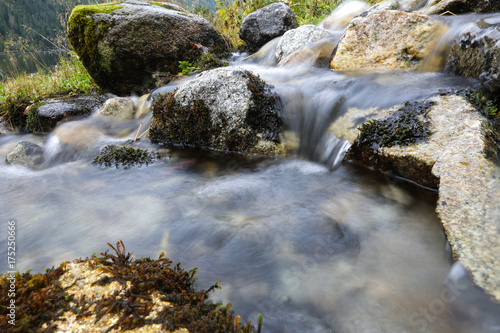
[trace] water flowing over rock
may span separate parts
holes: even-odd
[[[282,3],[273,3],[254,12],[245,17],[241,25],[239,35],[242,40],[246,42],[248,46],[252,51],[256,51],[262,46],[273,39],[282,35],[287,31],[298,27],[297,19],[291,9],[286,5]]]
[[[385,0],[387,1],[383,1],[377,4],[372,6],[369,10],[371,13],[371,11],[384,10],[402,10],[400,2],[397,0]]]
[[[318,26],[327,29],[333,29],[331,30],[341,29],[345,28],[353,18],[361,14],[369,9],[370,5],[363,1],[354,0],[356,1],[349,1],[341,3],[334,11],[321,22]]]
[[[449,52],[449,62],[446,68],[457,74],[467,77],[472,77],[480,80],[484,88],[491,92],[496,93],[500,93],[500,21],[496,18],[484,18],[464,30],[453,42]]]
[[[349,154],[350,158],[359,159],[366,165],[372,165],[384,172],[390,172],[428,187],[438,188],[439,197],[436,209],[449,241],[454,259],[462,262],[471,272],[474,282],[500,301],[500,235],[500,221],[495,210],[500,192],[499,180],[495,175],[496,166],[488,157],[495,154],[498,148],[491,138],[491,130],[487,120],[476,111],[463,97],[451,95],[432,98],[429,102],[436,103],[427,110],[429,119],[431,135],[425,140],[405,146],[397,145],[389,147],[369,146],[352,146],[356,149]],[[346,118],[359,116],[359,112],[353,112],[340,121],[346,122]],[[378,112],[377,118],[381,119],[392,111]],[[339,135],[353,138],[350,134],[344,133]]]
[[[329,35],[329,31],[325,29],[317,27],[313,25],[305,25],[296,29],[290,30],[286,32],[280,39],[276,47],[276,60],[278,63],[283,59],[308,44],[319,40]]]
[[[318,41],[311,44],[303,47],[284,58],[278,63],[277,67],[286,66],[312,66],[322,68],[329,68],[329,65],[331,58],[333,52],[338,43],[338,39],[334,38],[329,38],[322,40]]]
[[[152,105],[153,115],[150,128],[150,137],[152,142],[157,143],[179,144],[196,146],[219,150],[271,155],[283,153],[279,135],[282,127],[281,114],[281,103],[278,96],[271,91],[271,87],[250,71],[237,68],[222,68],[204,72],[188,83],[182,86],[172,94],[162,95],[155,100]]]
[[[44,160],[43,153],[43,149],[35,143],[28,141],[20,141],[16,146],[13,151],[6,156],[6,163],[15,165],[19,165],[27,167],[33,169],[39,169],[43,164]]]
[[[48,132],[55,128],[57,124],[63,120],[67,120],[79,116],[89,115],[93,112],[97,111],[99,107],[103,104],[106,99],[106,96],[80,96],[78,97],[69,97],[44,100],[27,108],[26,113],[32,115],[29,118],[28,125],[29,129],[34,132]]]
[[[133,93],[141,94],[154,86],[156,79],[166,73],[179,73],[179,61],[194,61],[201,56],[205,47],[215,53],[227,52],[229,48],[223,37],[203,18],[167,4],[132,0],[90,6],[76,6],[69,19],[68,40],[93,78],[101,87],[121,96]]]
[[[330,65],[333,70],[371,70],[382,71],[405,70],[418,70],[421,66],[422,61],[431,51],[437,39],[446,29],[444,24],[430,17],[421,14],[396,11],[379,10],[369,13],[364,17],[358,17],[352,20],[339,43],[338,47]]]
[[[108,117],[112,117],[116,119],[121,121],[130,120],[134,118],[134,103],[131,99],[123,97],[116,97],[110,99],[106,101],[102,107],[96,112],[95,116]]]
[[[477,0],[473,1],[467,0],[428,0],[426,6],[418,11],[422,13],[429,15],[436,14],[451,13],[455,14],[476,13],[486,13],[500,10],[500,2],[497,0]]]

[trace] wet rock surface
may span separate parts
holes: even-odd
[[[193,62],[200,58],[206,48],[217,54],[226,52],[230,49],[224,38],[204,18],[165,4],[132,0],[108,3],[99,5],[75,7],[69,20],[68,40],[90,74],[99,86],[121,96],[137,93],[141,94],[155,86],[155,80],[162,76],[161,73],[179,73],[179,61]]]
[[[282,59],[277,65],[278,67],[285,66],[312,66],[322,68],[329,68],[329,65],[331,58],[333,52],[338,43],[338,39],[332,38],[327,38],[327,39],[318,41],[305,46]]]
[[[421,13],[429,15],[436,14],[444,14],[442,13],[450,14],[483,13],[487,13],[500,10],[500,2],[497,0],[478,0],[474,1],[464,0],[432,0],[427,2],[427,6],[419,10]]]
[[[337,70],[368,70],[383,71],[406,70],[418,70],[422,65],[422,61],[431,51],[437,38],[446,30],[444,24],[430,17],[421,14],[390,10],[381,10],[369,13],[365,16],[357,17],[351,21],[339,44],[331,62],[330,68]]]
[[[107,98],[103,96],[81,96],[77,97],[68,97],[53,99],[48,99],[29,107],[26,112],[28,113],[32,113],[31,120],[28,120],[28,126],[30,130],[38,132],[48,132],[54,128],[62,120],[90,114],[98,109]]]
[[[271,91],[271,87],[251,72],[241,68],[222,68],[204,72],[171,94],[161,96],[152,104],[153,116],[150,128],[150,137],[152,142],[159,143],[177,144],[204,147],[217,150],[222,150],[271,155],[280,154],[282,150],[279,136],[282,128],[281,111],[281,103],[279,97]]]
[[[287,31],[298,27],[297,19],[291,9],[286,5],[282,3],[273,3],[254,12],[246,16],[242,22],[239,34],[240,38],[248,44],[249,50],[256,51],[262,46],[271,40],[282,35]]]
[[[9,153],[6,157],[6,163],[14,165],[18,165],[27,167],[33,169],[39,169],[43,164],[44,160],[43,153],[43,149],[38,145],[32,142],[28,141],[20,141],[15,147],[13,151]]]
[[[398,145],[390,147],[367,147],[363,153],[351,157],[367,165],[372,165],[385,172],[391,172],[422,185],[438,189],[439,197],[436,210],[445,231],[452,250],[453,258],[462,262],[470,272],[475,283],[496,299],[500,300],[500,238],[500,222],[498,213],[498,197],[500,193],[500,181],[497,175],[499,167],[486,157],[488,151],[496,150],[495,143],[488,139],[490,129],[487,119],[480,115],[463,97],[452,95],[437,97],[430,100],[435,103],[428,111],[431,134],[428,138],[417,143],[404,146]],[[385,117],[390,111],[378,113],[377,119]],[[353,120],[357,115],[350,115]],[[342,121],[346,122],[346,115]]]
[[[483,87],[490,92],[495,93],[500,93],[500,23],[497,18],[489,17],[485,17],[463,30],[459,36],[453,41],[449,51],[449,61],[447,65],[447,69],[459,75],[479,79]]]

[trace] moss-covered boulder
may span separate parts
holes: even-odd
[[[202,147],[216,150],[269,155],[280,154],[283,150],[280,140],[280,133],[282,128],[281,111],[281,103],[279,97],[271,91],[271,87],[250,71],[237,68],[220,68],[204,72],[172,93],[161,95],[152,103],[153,116],[150,128],[150,140],[155,143],[161,143]]]
[[[127,0],[88,6],[76,6],[69,19],[68,30],[68,40],[93,78],[101,87],[121,96],[133,93],[142,94],[155,85],[157,78],[169,73],[179,73],[179,61],[196,61],[207,49],[218,54],[229,51],[228,43],[204,18],[186,12],[179,7],[164,3],[134,0]]]

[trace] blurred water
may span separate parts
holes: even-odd
[[[327,132],[328,124],[351,108],[385,108],[434,96],[442,89],[474,86],[478,82],[439,72],[349,75],[311,67],[275,68],[266,56],[263,64],[237,55],[231,64],[252,70],[272,85],[283,101],[287,129],[295,134],[298,146],[296,155],[281,159],[245,157],[220,153],[163,148],[164,158],[152,165],[127,169],[103,168],[90,164],[100,147],[108,143],[123,143],[134,136],[140,122],[114,123],[89,118],[62,124],[47,137],[13,135],[0,137],[0,221],[16,220],[17,230],[16,270],[37,272],[66,260],[89,256],[106,249],[120,238],[135,256],[158,256],[161,251],[187,269],[198,267],[198,287],[205,288],[220,280],[222,288],[212,295],[214,301],[232,302],[235,312],[245,320],[257,321],[257,312],[264,315],[264,332],[500,332],[500,309],[472,284],[460,263],[452,263],[447,243],[434,211],[435,201],[427,200],[390,179],[340,162],[348,143]],[[43,170],[37,171],[5,164],[4,158],[20,140],[30,140],[43,145],[47,160]],[[0,251],[6,259],[6,237],[0,237]],[[176,82],[154,93],[174,91]],[[6,260],[0,260],[1,272],[8,271]],[[140,147],[152,148],[148,140],[141,140]]]

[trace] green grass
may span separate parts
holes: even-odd
[[[38,72],[33,74],[20,73],[15,76],[0,83],[0,118],[18,127],[24,127],[26,120],[24,112],[28,106],[50,96],[76,94],[88,94],[99,89],[82,64],[76,56],[71,56],[69,59],[61,57],[60,63],[52,69],[40,68]]]

